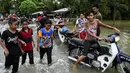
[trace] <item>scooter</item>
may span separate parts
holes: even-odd
[[[67,25],[63,24],[57,24],[59,25],[55,25],[54,28],[55,32],[54,30],[54,35],[56,38],[57,34],[59,38],[62,43],[69,42],[67,41],[71,38],[78,37],[78,33],[76,32],[70,32],[70,30],[66,27],[65,26]]]
[[[130,73],[130,56],[129,56],[125,54],[120,51],[120,47],[119,47],[117,42],[120,40],[120,35],[117,33],[115,33],[110,35],[106,38],[104,38],[105,41],[109,41],[110,42],[106,45],[100,45],[102,50],[103,48],[104,50],[103,54],[102,54],[95,49],[96,48],[97,48],[99,47],[95,44],[91,45],[91,47],[88,54],[87,55],[85,59],[81,62],[80,63],[89,67],[95,67],[102,71],[103,73],[110,65],[112,69],[114,66],[116,70],[120,73]],[[68,57],[70,60],[77,61],[78,57],[81,56],[84,50],[83,47],[84,40],[79,39],[75,38],[72,38],[69,42],[69,55]]]

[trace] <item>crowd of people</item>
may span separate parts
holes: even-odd
[[[28,19],[28,23],[35,23],[36,22],[36,18],[35,21],[31,16],[27,18],[25,15],[21,16],[18,16],[18,15],[14,13],[15,14],[9,14],[8,13],[4,14],[1,18],[0,16],[0,24],[4,24],[2,25],[8,24],[8,20],[11,18],[16,18],[20,23],[24,21],[22,20]]]
[[[30,28],[28,26],[29,23],[27,18],[24,15],[21,19],[22,29],[19,31],[17,31],[17,29],[19,22],[17,16],[13,14],[12,16],[8,18],[9,29],[5,30],[1,35],[0,37],[1,37],[0,43],[3,49],[4,49],[5,59],[5,68],[8,69],[13,65],[12,73],[16,73],[18,71],[19,63],[20,56],[22,56],[22,60],[21,65],[24,65],[26,61],[27,53],[29,57],[29,62],[32,66],[34,63],[33,49],[35,46],[34,40],[32,36],[33,34],[33,30]],[[38,35],[39,39],[37,51],[38,50],[40,54],[40,59],[42,62],[42,59],[45,53],[47,53],[48,63],[48,65],[51,65],[52,61],[51,55],[52,53],[52,49],[53,41],[52,43],[53,37],[53,30],[51,28],[52,22],[48,19],[45,17],[41,17],[41,20],[39,17],[39,22],[41,25],[38,30]],[[42,26],[43,25],[45,26]]]
[[[22,29],[19,33],[17,30],[17,27],[19,23],[18,22],[18,18],[17,20],[16,15],[11,15],[13,16],[8,19],[9,29],[5,30],[1,35],[1,38],[0,43],[3,49],[4,49],[5,59],[5,68],[8,69],[9,69],[12,64],[13,66],[12,73],[17,73],[19,66],[20,55],[21,57],[22,55],[22,63],[20,64],[24,65],[26,61],[26,57],[28,53],[29,58],[29,62],[32,66],[34,64],[34,60],[33,49],[36,45],[32,36],[33,35],[33,31],[32,29],[28,27],[28,20],[24,15],[21,19]],[[101,22],[102,20],[102,16],[98,9],[99,8],[95,6],[95,7],[91,8],[94,10],[92,11],[88,11],[85,16],[82,14],[81,14],[79,19],[77,19],[76,24],[76,30],[77,30],[84,33],[81,33],[81,37],[80,38],[85,40],[84,45],[84,51],[83,55],[80,56],[77,61],[73,66],[73,70],[76,70],[77,64],[85,58],[91,45],[95,43],[97,43],[99,47],[99,48],[96,49],[100,52],[101,51],[100,46],[97,42],[97,40],[104,40],[104,39],[100,37],[100,27],[104,27],[108,28],[113,29],[117,32],[120,33],[120,31],[116,28],[105,24]],[[42,62],[43,57],[46,52],[47,55],[48,65],[49,67],[52,63],[52,58],[53,40],[53,33],[54,31],[52,27],[51,29],[52,23],[52,21],[47,18],[47,17],[43,15],[39,15],[38,19],[39,25],[37,32],[38,37],[37,40],[37,50],[40,54],[40,62]],[[59,17],[61,16],[56,16],[58,17],[57,21],[59,21],[55,24],[59,24],[63,22],[63,20]],[[78,24],[78,28],[77,26]]]

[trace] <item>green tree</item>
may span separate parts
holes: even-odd
[[[52,2],[55,0],[43,0],[44,7],[48,8],[51,12],[52,11],[56,9],[56,5]]]
[[[43,0],[32,0],[37,6],[38,11],[39,10],[44,8],[45,7],[43,3]]]
[[[46,8],[51,11],[55,10],[59,8],[61,8],[59,7],[63,4],[57,5],[58,4],[54,3],[54,0],[31,0],[37,5],[37,9],[40,10]]]
[[[9,12],[9,10],[11,7],[11,0],[1,0],[0,3],[1,7],[0,5],[0,11],[3,12]]]
[[[35,3],[33,1],[29,0],[24,0],[26,1],[23,1],[19,7],[20,11],[24,14],[29,14],[35,11],[36,11],[37,7]]]
[[[92,5],[89,0],[61,0],[61,3],[63,7],[67,7],[71,8],[71,12],[72,14],[77,16],[78,15],[81,13],[84,13],[92,7]]]

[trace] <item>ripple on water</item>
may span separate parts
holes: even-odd
[[[50,72],[53,73],[69,73],[69,64],[63,60],[62,59],[58,59],[58,61],[51,66],[50,67]]]

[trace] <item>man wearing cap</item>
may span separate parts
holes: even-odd
[[[33,50],[33,46],[35,46],[34,41],[32,36],[33,34],[33,30],[32,29],[28,27],[28,25],[27,21],[24,21],[23,23],[23,27],[21,31],[20,32],[20,36],[23,41],[26,42],[27,45],[25,45],[21,44],[21,47],[24,52],[24,54],[22,56],[22,66],[26,61],[26,56],[28,53],[29,57],[29,62],[31,65],[34,64]]]

